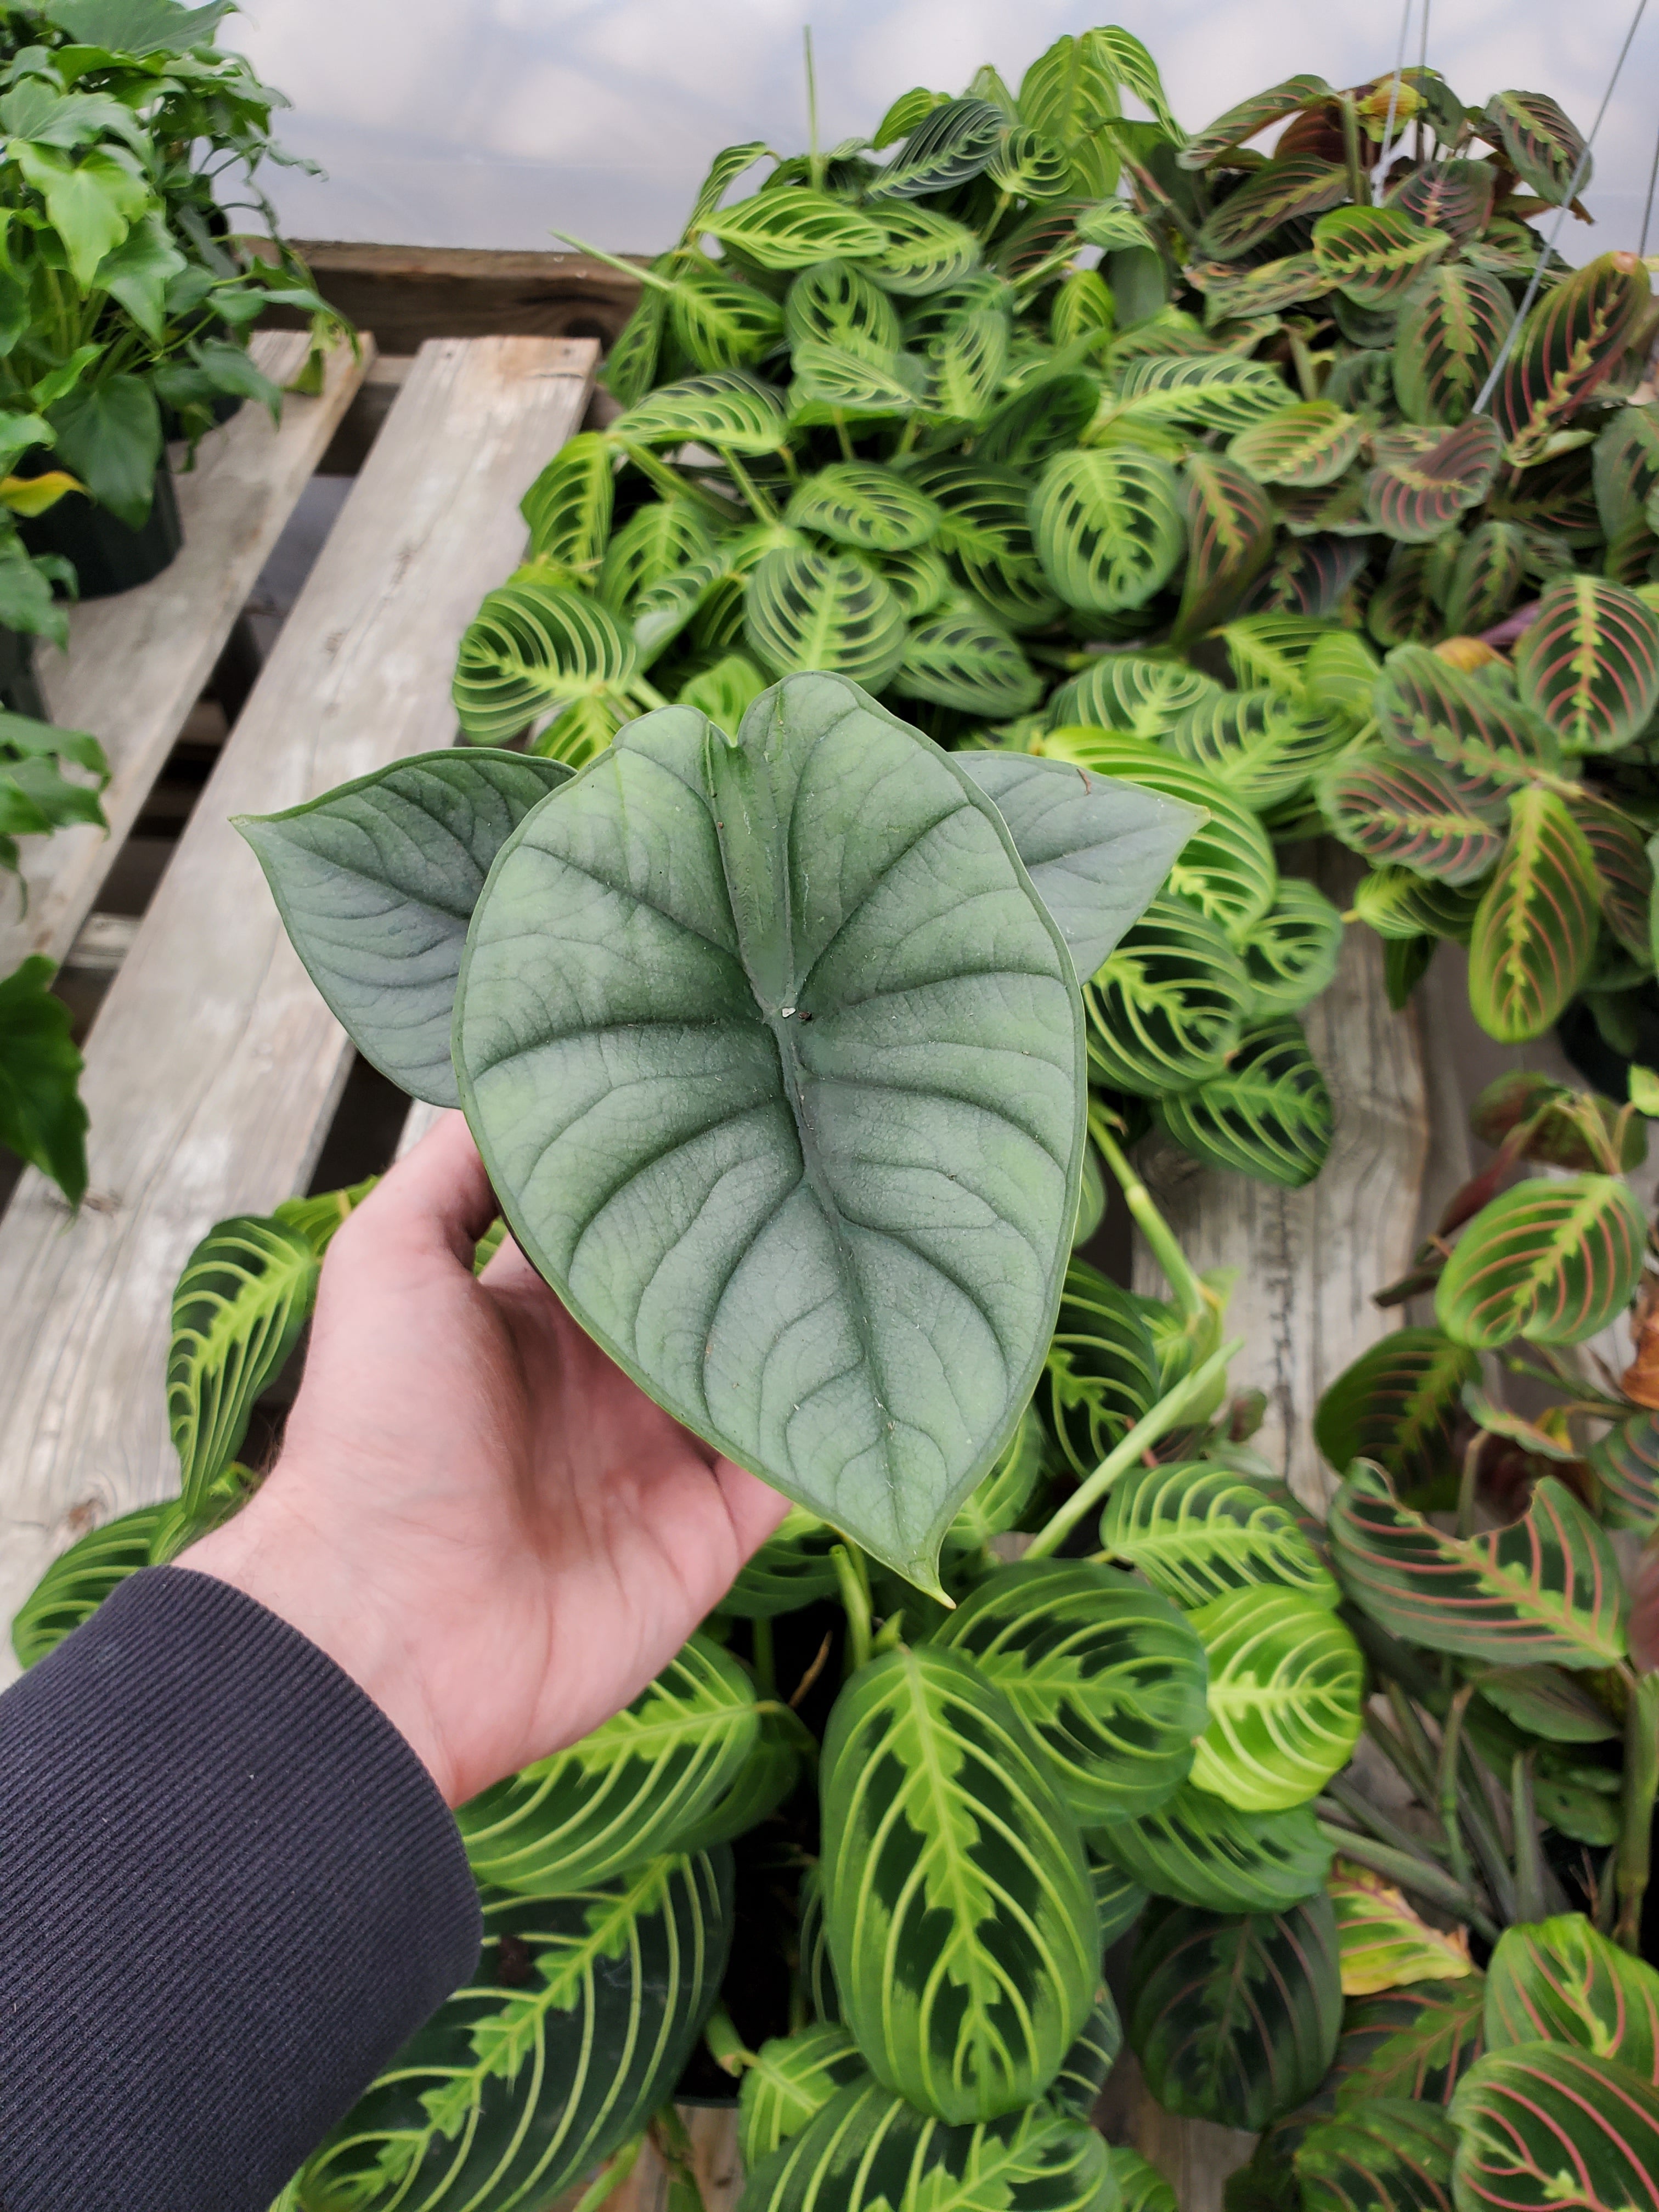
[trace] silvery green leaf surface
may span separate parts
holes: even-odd
[[[1082,1021],[1069,958],[994,806],[946,757],[842,678],[790,677],[751,707],[735,740],[688,708],[664,708],[627,726],[614,748],[528,817],[502,852],[474,918],[460,988],[454,1048],[468,1117],[518,1241],[587,1331],[677,1419],[923,1587],[934,1587],[937,1547],[958,1505],[997,1457],[1036,1384],[1058,1302],[1079,1191],[1085,1085]]]

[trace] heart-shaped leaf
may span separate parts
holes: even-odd
[[[874,2083],[845,2088],[750,2177],[741,2201],[744,2212],[811,2212],[812,2207],[834,2205],[839,2212],[1099,2212],[1109,2182],[1104,2139],[1083,2120],[1057,2112],[1046,2102],[975,2125],[943,2126]]]
[[[118,1584],[131,1574],[155,1563],[157,1542],[169,1521],[178,1517],[178,1501],[166,1500],[136,1509],[88,1531],[55,1559],[15,1613],[10,1628],[12,1646],[20,1665],[27,1670],[92,1615]]]
[[[1303,790],[1317,770],[1350,742],[1350,733],[1336,718],[1299,698],[1262,689],[1209,693],[1182,715],[1168,735],[1170,747],[1255,808],[1264,809]]]
[[[1579,1343],[1604,1328],[1628,1304],[1641,1274],[1648,1229],[1642,1210],[1624,1180],[1604,1175],[1582,1175],[1560,1180],[1529,1179],[1487,1202],[1466,1229],[1437,1285],[1435,1314],[1442,1328],[1460,1343],[1486,1350],[1522,1335],[1536,1343]]]
[[[930,111],[908,136],[890,165],[872,181],[869,196],[873,202],[884,198],[913,199],[950,190],[972,180],[989,166],[1003,143],[1007,120],[995,106],[983,100],[963,98],[947,101]]]
[[[1130,1577],[1088,1561],[1044,1561],[1006,1566],[978,1588],[934,1634],[935,1645],[961,1652],[1000,1689],[1044,1747],[1061,1793],[1081,1823],[1089,1827],[1157,1809],[1186,1778],[1206,1714],[1204,1652],[1198,1636],[1167,1600],[1139,1587]]]
[[[1285,406],[1260,422],[1237,434],[1228,445],[1229,457],[1260,483],[1307,489],[1328,483],[1341,475],[1358,454],[1364,434],[1363,418],[1322,398]]]
[[[1575,2045],[1616,2063],[1651,2086],[1659,2086],[1659,1972],[1605,1938],[1581,1914],[1568,1914],[1503,1931],[1488,1966],[1483,2034],[1488,2051],[1540,2041]]]
[[[1478,414],[1439,436],[1426,431],[1401,431],[1372,441],[1378,464],[1366,483],[1367,509],[1376,526],[1401,543],[1425,543],[1439,538],[1462,514],[1482,502],[1491,487],[1500,458],[1498,435],[1489,416]]]
[[[1310,2096],[1324,2076],[1335,2049],[1342,2014],[1336,1933],[1329,1900],[1322,1891],[1279,1915],[1217,1915],[1157,1899],[1149,1906],[1138,1933],[1129,1991],[1128,2037],[1155,2097],[1170,2112],[1235,2127],[1259,2129]]]
[[[1248,1479],[1223,1466],[1201,1462],[1131,1468],[1112,1488],[1101,1518],[1101,1549],[1135,1567],[1154,1588],[1188,1611],[1241,1589],[1267,1585],[1287,1588],[1328,1608],[1339,1602],[1338,1589],[1291,1514]]]
[[[1245,1814],[1188,1782],[1152,1814],[1115,1821],[1091,1833],[1090,1848],[1159,1896],[1213,1911],[1270,1911],[1288,1908],[1322,1886],[1333,1856],[1310,1807],[1267,1814]]]
[[[1313,226],[1313,252],[1326,281],[1359,307],[1376,308],[1391,305],[1451,243],[1446,234],[1422,224],[1397,205],[1387,207],[1334,207]]]
[[[1154,1098],[1153,1116],[1167,1134],[1208,1165],[1296,1189],[1312,1181],[1325,1163],[1334,1132],[1334,1109],[1323,1074],[1312,1057],[1300,1024],[1291,1016],[1279,1016],[1243,1030],[1222,1070],[1204,1078],[1195,1088]]]
[[[1523,634],[1515,658],[1518,690],[1571,754],[1618,750],[1646,726],[1659,702],[1659,617],[1634,592],[1594,576],[1577,574],[1552,582],[1541,594],[1537,618]]]
[[[1294,2170],[1304,2212],[1347,2212],[1362,2204],[1368,2212],[1453,2212],[1452,2166],[1457,2134],[1444,2113],[1401,2100],[1379,2100],[1315,2124],[1294,2154]]]
[[[973,230],[938,211],[890,198],[873,203],[869,210],[884,232],[885,245],[863,264],[886,291],[904,297],[927,297],[959,281],[980,263],[981,242]]]
[[[752,1685],[738,1664],[704,1637],[696,1636],[626,1709],[569,1747],[492,1786],[459,1808],[457,1818],[471,1863],[481,1881],[532,1894],[599,1882],[668,1848],[704,1817],[728,1789],[757,1746],[758,1729]]]
[[[1659,2093],[1622,2067],[1565,2045],[1530,2042],[1487,2054],[1460,2081],[1449,2111],[1459,2137],[1454,2168],[1455,2197],[1459,2208],[1504,2207],[1505,2212],[1620,2212],[1659,2203]]]
[[[1322,993],[1335,975],[1342,945],[1344,920],[1332,902],[1305,879],[1283,879],[1270,911],[1237,940],[1253,991],[1252,1018],[1295,1012]]]
[[[1540,92],[1507,91],[1492,95],[1481,118],[1482,135],[1500,146],[1517,173],[1546,200],[1557,205],[1566,200],[1586,149],[1583,137],[1554,99]],[[1579,185],[1588,181],[1591,171],[1586,163]]]
[[[1550,439],[1620,365],[1651,295],[1649,278],[1632,253],[1604,254],[1547,289],[1532,309],[1493,396],[1492,416],[1510,461],[1521,466],[1540,459]]]
[[[506,584],[487,594],[459,647],[452,692],[462,729],[475,744],[497,745],[518,738],[547,715],[571,706],[611,702],[624,695],[639,666],[639,651],[605,606],[581,593],[553,584],[526,580]]]
[[[1182,801],[1049,759],[1026,755],[963,750],[953,755],[956,763],[998,807],[1037,893],[1065,939],[1080,979],[1091,977],[1164,880],[1177,854],[1203,820],[1200,810]]]
[[[1289,1589],[1260,1588],[1235,1590],[1200,1608],[1193,1618],[1209,1659],[1208,1723],[1195,1748],[1192,1783],[1245,1812],[1282,1811],[1306,1802],[1346,1763],[1359,1733],[1364,1668],[1358,1645],[1326,1603]]]
[[[483,1957],[471,1978],[413,2038],[308,2161],[301,2185],[304,2203],[351,2204],[374,2212],[450,2212],[486,2203],[503,2212],[529,2212],[549,2203],[640,2130],[677,2081],[718,1989],[732,1935],[733,1875],[729,1853],[653,1860],[607,1883],[526,1897],[484,1894]]]
[[[1344,1996],[1363,1996],[1425,1981],[1462,1979],[1473,1972],[1467,1932],[1461,1928],[1447,1933],[1426,1924],[1383,1876],[1356,1863],[1338,1858],[1326,1883],[1336,1914]]]
[[[1200,451],[1190,456],[1182,474],[1188,525],[1188,557],[1176,632],[1182,638],[1199,635],[1234,612],[1272,551],[1273,515],[1266,495],[1251,476],[1230,462]]]
[[[1350,1474],[1330,1508],[1329,1529],[1337,1570],[1356,1601],[1390,1633],[1434,1650],[1505,1666],[1551,1662],[1573,1669],[1613,1665],[1625,1652],[1624,1595],[1608,1540],[1569,1491],[1552,1476],[1540,1479],[1526,1516],[1486,1534],[1465,1539],[1443,1535],[1421,1516],[1401,1505],[1381,1473],[1361,1467]]]
[[[1410,422],[1421,424],[1460,424],[1468,416],[1513,320],[1514,310],[1508,292],[1498,279],[1462,263],[1433,269],[1403,305],[1391,356],[1394,391],[1401,411]]]
[[[1454,780],[1431,762],[1405,760],[1368,753],[1336,763],[1318,784],[1321,809],[1328,825],[1342,843],[1376,861],[1398,864],[1455,885],[1474,882],[1487,875],[1504,847],[1501,806]]]
[[[1274,123],[1318,106],[1333,97],[1331,87],[1321,77],[1301,74],[1240,102],[1191,139],[1176,155],[1177,166],[1188,169],[1203,168]]]
[[[1525,1042],[1550,1029],[1580,987],[1593,959],[1599,921],[1599,887],[1589,844],[1562,798],[1536,786],[1516,793],[1512,800],[1510,833],[1504,852],[1476,910],[1470,944],[1469,989],[1471,1008],[1484,1029],[1502,1042]]]
[[[448,1107],[459,1103],[449,1048],[455,994],[468,924],[494,857],[518,823],[571,772],[562,763],[482,750],[434,752],[409,758],[276,816],[238,818],[236,825],[258,857],[289,936],[322,995],[365,1058],[413,1097]]]
[[[783,410],[775,391],[742,370],[713,372],[659,386],[619,416],[606,434],[622,445],[652,446],[695,441],[723,452],[757,455],[778,450],[786,440]]]
[[[596,574],[605,552],[612,515],[615,455],[613,446],[599,433],[582,432],[568,441],[540,473],[520,504],[531,534],[531,556],[545,557],[568,570]]]
[[[1039,1398],[1059,1449],[1079,1479],[1088,1475],[1131,1426],[1149,1411],[1162,1390],[1158,1359],[1139,1302],[1083,1261],[1073,1260],[1068,1269]]]
[[[893,471],[858,464],[834,464],[805,480],[792,495],[785,517],[789,524],[863,551],[884,552],[902,550],[924,544],[936,533],[939,518],[934,503]]]
[[[1279,157],[1256,170],[1208,216],[1198,236],[1199,251],[1215,260],[1233,261],[1255,248],[1291,219],[1309,217],[1334,207],[1348,195],[1348,178],[1344,166],[1307,153]]]
[[[1079,450],[1049,460],[1031,497],[1031,527],[1043,571],[1060,599],[1085,613],[1110,613],[1142,605],[1171,577],[1186,547],[1186,532],[1177,478],[1169,462],[1130,447],[1097,451]]]
[[[887,240],[882,227],[847,202],[800,185],[758,193],[704,216],[704,228],[748,260],[770,270],[794,270],[834,257],[860,258],[881,252]]]
[[[837,672],[859,683],[881,688],[898,666],[906,648],[907,627],[896,599],[875,569],[854,555],[829,556],[802,548],[778,548],[766,554],[750,580],[744,611],[745,639],[757,660],[774,676],[807,671]]]
[[[1157,1099],[1219,1073],[1238,1043],[1251,994],[1243,963],[1218,926],[1182,899],[1165,894],[1152,901],[1142,919],[1125,933],[1085,990],[1091,1066],[1107,1085]]]
[[[1410,1327],[1393,1330],[1363,1353],[1329,1385],[1319,1401],[1315,1421],[1315,1438],[1329,1465],[1341,1475],[1359,1458],[1376,1462],[1395,1479],[1403,1497],[1433,1492],[1457,1475],[1459,1462],[1454,1442],[1461,1417],[1462,1389],[1480,1374],[1477,1353],[1431,1328]]]
[[[1042,683],[1017,641],[968,600],[915,625],[908,633],[903,655],[888,688],[898,696],[927,700],[994,722],[1011,720],[1034,707],[1041,695]]]
[[[678,1419],[924,1585],[956,1506],[996,1459],[1038,1376],[1074,1223],[1081,1149],[1082,1037],[1068,957],[992,805],[945,757],[839,678],[803,675],[757,701],[735,741],[678,707],[630,724],[611,754],[537,810],[505,848],[473,921],[457,1018],[457,1063],[468,1114],[514,1232],[578,1320]],[[893,1040],[890,1007],[904,994],[904,1036]],[[919,1227],[915,1177],[933,1190]]]
[[[838,1698],[826,1737],[822,1783],[825,1918],[844,2014],[875,2075],[924,2112],[958,2123],[1011,2112],[1042,2094],[1088,2018],[1098,1978],[1097,1923],[1078,1830],[1018,1717],[995,1686],[958,1652],[926,1646],[888,1652],[860,1670]]]
[[[1659,1417],[1645,1412],[1612,1426],[1590,1449],[1587,1458],[1601,1489],[1604,1516],[1611,1525],[1649,1531],[1659,1526]]]

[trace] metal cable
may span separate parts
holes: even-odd
[[[1638,252],[1638,258],[1645,256],[1650,228],[1655,198],[1656,184],[1659,182],[1659,136],[1656,136],[1653,160],[1650,170]]]
[[[1416,119],[1414,157],[1420,163],[1424,155],[1423,87],[1426,76],[1431,0],[1423,0],[1423,6],[1418,83],[1419,105]]]
[[[1388,163],[1392,149],[1393,131],[1397,112],[1407,35],[1413,0],[1404,0],[1390,96],[1381,150],[1370,176],[1373,199],[1387,173]]]

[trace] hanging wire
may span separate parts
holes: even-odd
[[[1648,0],[1638,0],[1635,14],[1620,49],[1593,125],[1550,231],[1542,246],[1522,300],[1474,404],[1474,413],[1483,412],[1488,404],[1538,293],[1567,216],[1588,170],[1592,149],[1623,67],[1644,15]]]
[[[1656,184],[1659,182],[1659,137],[1656,136],[1653,160],[1650,170],[1638,252],[1638,259],[1645,257],[1650,222],[1655,200]]]
[[[1413,0],[1404,0],[1395,62],[1381,151],[1372,173],[1372,193],[1374,198],[1386,173],[1392,147],[1394,129],[1398,106],[1407,35]]]
[[[1419,103],[1416,118],[1414,157],[1420,164],[1424,155],[1424,113],[1423,88],[1426,79],[1431,0],[1423,0],[1418,85]]]

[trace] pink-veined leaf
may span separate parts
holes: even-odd
[[[1458,243],[1476,236],[1483,228],[1492,204],[1494,171],[1486,161],[1456,159],[1423,165],[1413,170],[1389,196],[1389,204],[1412,215],[1426,226],[1444,232]]]
[[[1501,147],[1517,174],[1551,204],[1565,202],[1586,148],[1582,135],[1555,100],[1545,94],[1514,90],[1498,93],[1489,101],[1481,120],[1481,134]],[[1590,168],[1587,162],[1578,189],[1589,180]]]
[[[1455,425],[1467,418],[1514,319],[1508,293],[1498,279],[1461,263],[1433,270],[1419,289],[1403,306],[1391,357],[1394,387],[1401,410],[1410,422]]]
[[[1548,441],[1619,366],[1651,295],[1649,276],[1633,252],[1607,253],[1562,279],[1536,301],[1507,364],[1493,399],[1492,414],[1510,460],[1522,464],[1539,459]]]
[[[1257,482],[1242,468],[1201,448],[1190,454],[1182,474],[1188,538],[1188,558],[1175,636],[1179,641],[1201,634],[1231,616],[1271,554],[1274,520],[1267,496]]]
[[[1477,1354],[1432,1328],[1410,1327],[1393,1330],[1363,1353],[1328,1386],[1317,1406],[1314,1436],[1328,1462],[1341,1475],[1358,1459],[1374,1461],[1395,1480],[1404,1497],[1430,1492],[1457,1474],[1459,1463],[1454,1446],[1463,1385],[1480,1373]]]
[[[1659,702],[1659,618],[1634,592],[1599,577],[1573,573],[1549,584],[1540,597],[1538,617],[1523,633],[1515,659],[1520,696],[1537,710],[1571,753],[1616,751],[1646,725]]]
[[[1473,1972],[1467,1931],[1461,1927],[1449,1933],[1429,1927],[1408,1905],[1401,1892],[1373,1869],[1338,1856],[1325,1884],[1335,1912],[1344,1996],[1367,1996],[1418,1982],[1462,1979]]]
[[[1577,1344],[1597,1334],[1627,1307],[1641,1273],[1647,1233],[1643,1211],[1621,1178],[1601,1173],[1529,1179],[1489,1200],[1466,1227],[1436,1285],[1436,1320],[1449,1337],[1476,1350],[1494,1348],[1519,1338],[1546,1344]]]
[[[1258,482],[1296,488],[1320,487],[1339,477],[1357,455],[1365,431],[1363,418],[1324,399],[1294,403],[1234,436],[1228,447],[1229,458]]]
[[[1322,216],[1313,228],[1313,247],[1316,261],[1328,281],[1359,307],[1381,308],[1391,306],[1426,267],[1445,252],[1451,242],[1446,234],[1429,228],[1398,207],[1335,207]]]
[[[1204,223],[1198,241],[1200,252],[1216,260],[1230,261],[1253,249],[1292,218],[1315,215],[1333,208],[1347,195],[1348,178],[1344,166],[1304,154],[1268,162],[1216,208]]]
[[[1619,943],[1635,957],[1646,963],[1651,957],[1649,933],[1654,878],[1642,834],[1630,817],[1582,786],[1568,797],[1567,803],[1590,848],[1600,884],[1602,917]]]
[[[1368,507],[1377,526],[1401,543],[1425,543],[1440,537],[1464,512],[1480,504],[1491,487],[1500,457],[1498,435],[1489,416],[1475,415],[1442,436],[1428,431],[1396,432],[1373,441],[1377,464],[1367,484]]]
[[[1659,2212],[1659,2093],[1619,2064],[1566,2045],[1538,2042],[1487,2053],[1463,2078],[1449,2109],[1458,2138],[1453,2171],[1455,2198],[1462,2212]]]
[[[1322,78],[1301,74],[1237,103],[1189,141],[1176,156],[1180,167],[1195,169],[1209,166],[1218,157],[1246,142],[1270,125],[1331,99],[1332,88]]]
[[[1601,892],[1590,848],[1563,799],[1548,790],[1533,786],[1514,795],[1508,844],[1477,909],[1470,941],[1469,992],[1471,1007],[1483,1027],[1501,1042],[1517,1044],[1542,1035],[1559,1018],[1587,975],[1595,952]]]
[[[1197,261],[1188,264],[1184,272],[1187,281],[1205,295],[1207,320],[1243,319],[1279,313],[1285,308],[1320,296],[1331,288],[1315,257],[1310,252],[1282,257],[1247,269],[1220,261]]]
[[[1489,872],[1504,848],[1504,831],[1490,800],[1478,805],[1434,763],[1366,755],[1333,766],[1320,781],[1321,807],[1329,828],[1342,842],[1376,862],[1398,864],[1455,885],[1474,882]]]
[[[1553,764],[1547,735],[1497,691],[1488,689],[1432,651],[1418,645],[1404,645],[1390,653],[1376,688],[1375,704],[1382,736],[1392,748],[1439,762],[1466,784],[1494,793],[1515,787]]]

